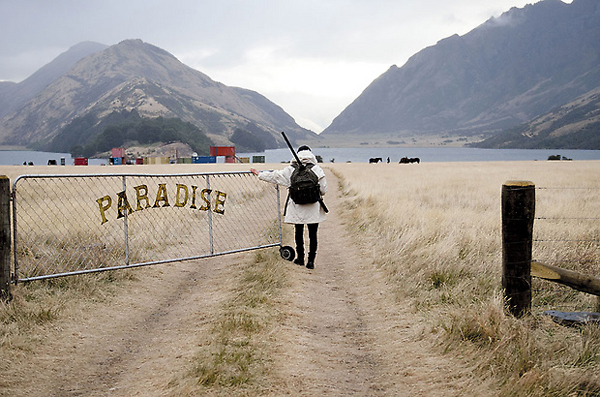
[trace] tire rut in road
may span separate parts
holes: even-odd
[[[186,370],[193,359],[202,332],[208,332],[211,314],[224,298],[223,279],[231,269],[216,258],[168,265],[142,270],[141,281],[133,283],[132,290],[119,295],[109,306],[99,303],[89,319],[72,319],[63,325],[62,337],[48,344],[37,358],[49,361],[52,376],[40,374],[49,381],[50,395],[135,395],[141,392],[148,395],[159,395],[165,392],[165,388],[177,373]]]

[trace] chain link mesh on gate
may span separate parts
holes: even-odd
[[[28,175],[19,177],[14,183],[14,214],[15,280],[24,281],[104,270],[202,258],[230,253],[281,245],[281,225],[279,191],[277,186],[260,181],[249,172],[147,175],[143,174],[53,175]]]

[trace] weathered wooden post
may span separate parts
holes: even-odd
[[[530,312],[531,306],[531,268],[533,227],[535,212],[535,185],[528,181],[507,181],[502,188],[502,240],[503,262],[502,285],[504,290],[504,294],[510,313],[518,318]]]
[[[4,175],[0,175],[0,299],[7,301],[11,299],[10,284],[11,256],[11,240],[10,217],[10,179]]]

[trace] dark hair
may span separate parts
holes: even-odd
[[[311,151],[310,147],[306,145],[303,145],[298,148],[298,152],[305,150]]]

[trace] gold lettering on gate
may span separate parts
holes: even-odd
[[[128,201],[125,190],[117,194],[118,196],[117,214],[117,219],[124,217],[126,215],[122,212],[127,210],[127,215],[131,214],[133,211]]]
[[[110,196],[109,197],[108,195],[103,197],[96,200],[97,204],[98,203],[102,220],[101,224],[108,222],[107,218],[106,217],[106,211],[110,208],[112,204],[112,200]],[[106,205],[103,205],[104,202],[106,202]]]
[[[188,189],[186,185],[181,184],[177,184],[176,197],[176,201],[175,206],[178,207],[183,207],[186,205],[188,198]],[[180,196],[180,192],[183,192],[181,191],[185,192],[184,199],[183,197],[183,202],[180,201],[181,197]]]
[[[178,208],[182,208],[187,206],[191,209],[203,211],[212,211],[219,214],[224,215],[227,193],[216,190],[208,189],[204,189],[200,190],[199,197],[200,201],[197,208],[198,186],[193,185],[189,187],[187,185],[178,183],[175,187],[175,191],[170,193],[174,196],[174,207]],[[157,191],[153,205],[151,205],[149,194],[149,187],[145,184],[139,185],[134,187],[136,195],[135,210],[130,204],[126,191],[116,193],[117,210],[116,219],[122,218],[135,212],[141,211],[148,208],[159,208],[170,207],[168,191],[166,183],[158,184]],[[109,194],[96,200],[100,214],[101,224],[108,223],[108,214],[113,204],[113,200]]]
[[[197,186],[192,186],[192,201],[190,207],[190,208],[195,209],[197,208],[195,204],[196,202],[196,194]]]
[[[200,207],[199,209],[203,211],[211,210],[210,209],[210,194],[212,190],[210,189],[203,189],[201,192],[201,197],[205,204]],[[206,195],[208,194],[209,196],[207,197]]]
[[[214,212],[218,213],[223,214],[225,213],[225,209],[224,207],[227,194],[223,192],[217,191],[216,192],[216,200],[214,210]]]
[[[169,205],[167,194],[166,184],[159,184],[159,187],[156,198],[155,203],[152,208],[158,208],[159,206],[159,202],[164,202],[163,207],[168,207]]]
[[[148,196],[148,189],[147,185],[143,184],[135,187],[134,188],[136,191],[137,204],[136,211],[139,211],[150,207],[150,202]],[[146,203],[146,207],[142,207],[141,204],[144,199]]]

